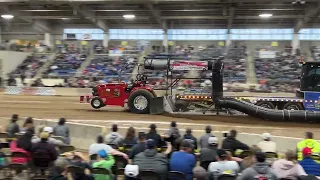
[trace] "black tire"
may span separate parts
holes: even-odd
[[[139,114],[146,114],[150,112],[150,105],[151,99],[155,98],[154,97],[153,94],[149,91],[148,90],[140,89],[141,90],[137,90],[132,93],[131,94],[128,99],[128,106],[131,112]],[[146,98],[147,100],[147,106],[143,109],[137,109],[134,105],[134,101],[137,96],[142,96]]]
[[[175,110],[180,112],[184,112],[188,111],[188,109],[189,103],[187,101],[181,100],[176,100],[175,105]]]
[[[105,105],[101,98],[97,97],[95,97],[91,99],[91,103],[90,103],[93,108],[96,109],[100,109],[100,108],[105,106]],[[98,105],[94,103],[99,102],[99,104]]]
[[[301,103],[289,102],[287,103],[283,106],[283,109],[290,110],[304,110],[304,109]]]
[[[255,105],[259,106],[270,109],[275,109],[275,105],[273,103],[265,101],[261,101],[259,102]]]

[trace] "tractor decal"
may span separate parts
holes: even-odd
[[[118,89],[114,89],[114,93],[113,94],[115,97],[119,97],[120,95],[120,90]]]

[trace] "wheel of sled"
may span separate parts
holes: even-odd
[[[185,101],[181,100],[177,100],[175,103],[175,110],[180,112],[184,112],[188,111],[188,109],[189,103]]]
[[[101,98],[97,97],[93,97],[95,98],[92,98],[91,102],[91,106],[95,109],[98,109],[105,106],[104,103]]]
[[[142,89],[134,91],[129,97],[128,101],[128,105],[131,112],[141,114],[145,114],[150,112],[150,102],[153,97],[154,97],[152,93],[147,90]]]
[[[259,102],[255,105],[259,106],[269,109],[275,109],[275,105],[273,103],[264,101],[261,101]]]
[[[283,107],[283,109],[290,110],[303,110],[304,109],[300,103],[295,103],[290,102],[286,103]]]

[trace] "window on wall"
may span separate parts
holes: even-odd
[[[66,39],[66,34],[74,34],[76,35],[76,39],[78,40],[82,40],[84,37],[84,36],[88,34],[91,35],[91,39],[94,40],[103,40],[104,38],[104,31],[101,29],[76,29],[70,28],[68,29],[64,29],[64,39]]]
[[[159,29],[110,29],[109,32],[109,39],[120,40],[163,40],[164,36],[163,35],[163,30]]]
[[[320,40],[320,29],[312,28],[308,29],[301,29],[299,32],[299,39],[302,40]]]
[[[292,29],[231,29],[230,31],[231,35],[230,35],[231,40],[292,40],[294,30]]]
[[[168,32],[168,39],[171,40],[225,40],[227,31],[226,29],[169,29]]]

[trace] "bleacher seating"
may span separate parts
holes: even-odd
[[[75,74],[77,70],[85,60],[86,60],[87,56],[86,54],[70,53],[64,53],[66,54],[61,54],[57,56],[55,61],[49,66],[48,70],[43,73],[43,77],[46,78],[58,78],[71,77]]]
[[[24,78],[33,78],[36,74],[40,67],[42,67],[49,57],[49,55],[43,55],[33,54],[35,55],[28,56],[12,73],[11,71],[11,76],[16,77],[20,77],[21,73],[22,74],[26,77]]]

